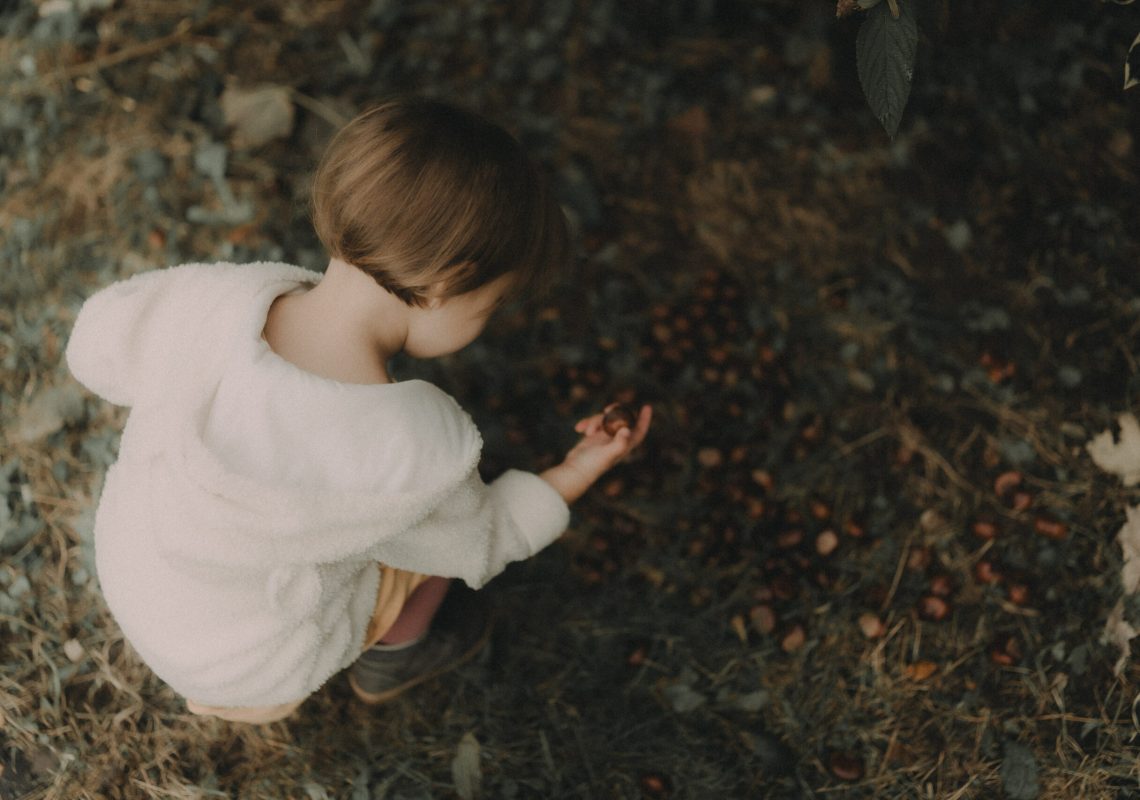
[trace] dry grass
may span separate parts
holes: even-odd
[[[890,147],[855,145],[833,119],[833,149],[794,144],[779,153],[761,144],[775,134],[797,143],[801,119],[742,120],[736,145],[687,118],[700,143],[648,130],[644,163],[682,164],[653,184],[625,162],[622,122],[599,115],[570,121],[557,158],[598,159],[597,170],[637,189],[612,199],[619,233],[594,234],[586,273],[598,290],[553,301],[544,335],[507,331],[498,340],[438,369],[489,424],[490,459],[548,456],[549,441],[531,447],[513,427],[550,417],[550,383],[605,394],[629,377],[608,372],[615,348],[646,336],[643,307],[623,322],[585,320],[581,310],[608,291],[688,312],[695,263],[736,276],[759,320],[740,351],[783,342],[754,402],[769,417],[748,429],[747,463],[701,472],[692,452],[745,423],[729,415],[730,395],[679,369],[634,381],[661,404],[656,450],[621,474],[623,485],[582,504],[570,537],[495,585],[506,619],[490,659],[378,711],[357,706],[340,679],[320,691],[293,720],[259,729],[197,718],[141,664],[112,621],[89,573],[91,512],[104,465],[93,452],[121,428],[126,413],[90,399],[81,418],[37,443],[17,442],[9,434],[33,397],[70,379],[59,359],[79,301],[100,283],[173,260],[217,260],[223,247],[251,258],[278,236],[289,258],[312,241],[292,230],[311,130],[288,143],[234,154],[229,175],[234,193],[257,201],[256,224],[233,230],[188,225],[184,207],[216,199],[191,166],[195,145],[220,133],[176,110],[203,77],[235,71],[246,82],[274,79],[304,87],[302,31],[330,62],[342,57],[337,37],[360,4],[296,4],[195,15],[198,3],[136,3],[115,7],[99,17],[99,48],[34,53],[43,78],[20,82],[17,99],[58,102],[61,131],[41,147],[39,169],[21,152],[11,159],[0,204],[0,230],[27,219],[43,225],[1,290],[12,301],[0,310],[0,469],[12,467],[8,503],[41,528],[0,564],[0,590],[29,578],[28,590],[0,612],[0,789],[29,800],[184,798],[336,798],[452,796],[451,760],[464,733],[477,734],[487,797],[651,797],[660,777],[673,797],[986,798],[1001,796],[1004,742],[1025,743],[1038,759],[1042,798],[1123,798],[1137,795],[1137,665],[1114,677],[1098,631],[1115,596],[1119,553],[1112,539],[1125,506],[1138,498],[1096,473],[1079,448],[1120,409],[1140,345],[1120,264],[1087,276],[1095,317],[1058,325],[1026,285],[1025,263],[1044,271],[1045,251],[1015,252],[1016,193],[978,181],[971,199],[987,216],[975,224],[981,255],[949,251],[937,220],[922,228],[905,221],[908,203],[954,203],[936,193],[939,164],[931,159],[910,168],[928,176],[912,193],[899,189]],[[827,498],[837,526],[852,514],[872,515],[876,493],[891,505],[868,540],[842,542],[826,591],[804,577],[784,613],[806,627],[805,646],[786,654],[777,637],[735,628],[770,577],[766,562],[785,557],[772,542],[787,517],[752,521],[722,493],[755,466],[771,470],[777,483],[764,502],[806,516],[812,498]],[[1009,310],[1015,325],[997,338],[955,331],[920,347],[924,323],[956,320],[955,305],[975,295]],[[953,615],[940,624],[922,620],[913,609],[929,575],[906,567],[915,546],[930,548],[933,566],[957,578]],[[1034,580],[1033,602],[1021,607],[968,577],[979,558],[1004,558]],[[1021,470],[1033,507],[1015,512],[993,494],[1009,441],[1023,442],[1034,456]],[[960,381],[952,394],[935,388],[939,372],[976,370],[984,349],[1017,364],[1018,373],[994,386]],[[156,148],[170,163],[158,210],[145,205],[129,159],[142,147]],[[1079,168],[1049,150],[1028,152],[1066,198],[1085,190]],[[915,289],[912,308],[854,304],[885,281],[884,273]],[[1127,113],[1108,102],[1077,132],[1089,140],[1123,125]],[[835,778],[826,759],[836,749],[859,754],[866,774],[851,784]],[[1060,358],[1078,360],[1089,377],[1079,393],[1061,391],[1051,377]],[[1068,521],[1069,540],[1045,545],[1030,532],[1037,513]],[[998,636],[1017,636],[1024,655],[1012,665],[996,666],[989,653]],[[1005,536],[989,544],[972,538],[968,526],[982,512],[995,516]],[[257,34],[239,54],[223,48],[221,34],[239,21]],[[877,376],[872,394],[827,382],[856,368]],[[675,45],[692,64],[726,57],[695,39]],[[860,612],[881,613],[888,633],[870,642],[858,630]],[[604,68],[583,61],[580,98],[605,85]],[[678,712],[671,691],[686,680],[704,704]],[[1034,147],[1071,141],[1070,123],[1058,120]],[[0,65],[14,64],[29,45],[0,38]],[[362,89],[312,101],[343,114]],[[443,44],[391,36],[388,47],[431,50]],[[910,144],[961,146],[929,129]],[[1048,245],[1063,265],[1069,257],[1069,232]],[[760,709],[737,702],[760,688],[769,696]],[[582,342],[607,342],[575,360],[566,354]],[[817,417],[821,433],[804,443],[802,421]],[[731,41],[743,66],[756,43]],[[764,81],[800,80],[782,66]],[[486,376],[511,374],[492,395]],[[578,103],[569,87],[549,102]],[[324,115],[313,111],[315,131],[328,133]],[[1068,659],[1087,647],[1084,670]],[[536,378],[508,372],[532,364]],[[594,260],[608,243],[619,255]]]

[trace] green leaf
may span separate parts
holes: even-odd
[[[894,138],[910,93],[917,47],[918,35],[912,0],[899,0],[900,16],[895,20],[886,3],[880,3],[869,10],[865,21],[859,29],[856,42],[856,58],[858,75],[869,105],[890,137]]]

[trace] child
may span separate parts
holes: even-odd
[[[355,119],[334,138],[318,170],[311,197],[315,227],[332,258],[324,275],[279,263],[189,265],[140,275],[95,294],[82,308],[66,352],[71,371],[91,391],[131,409],[116,463],[108,472],[95,520],[96,562],[107,605],[141,658],[199,713],[258,724],[283,718],[340,669],[353,665],[349,681],[366,702],[384,701],[473,655],[488,634],[479,594],[449,589],[452,577],[478,589],[512,561],[529,557],[558,537],[568,524],[568,505],[646,437],[652,410],[644,406],[634,427],[609,436],[596,415],[577,423],[582,438],[561,463],[539,475],[511,470],[486,486],[477,475],[482,440],[473,422],[449,395],[423,380],[395,381],[387,363],[399,351],[424,359],[455,352],[477,337],[497,305],[548,284],[569,259],[565,222],[539,172],[508,133],[475,115],[434,101],[389,101]]]

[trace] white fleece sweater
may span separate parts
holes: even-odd
[[[349,385],[308,374],[274,354],[260,335],[274,298],[320,280],[319,274],[286,264],[190,265],[146,273],[99,291],[83,305],[67,348],[68,366],[79,381],[112,403],[131,407],[117,462],[108,471],[95,523],[96,565],[105,600],[125,635],[155,673],[188,699],[214,706],[266,706],[302,699],[359,656],[378,587],[377,561],[402,569],[462,579],[477,589],[512,561],[529,557],[558,537],[568,523],[569,509],[555,490],[534,474],[511,470],[487,486],[477,475],[482,440],[471,419],[448,394],[423,380],[383,385]]]

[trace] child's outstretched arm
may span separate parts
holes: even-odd
[[[624,427],[611,436],[603,428],[604,412],[579,421],[574,429],[584,436],[568,453],[562,463],[543,472],[539,475],[556,489],[566,503],[571,503],[580,498],[599,477],[622,460],[645,439],[652,417],[652,408],[646,405],[641,408],[634,428]]]

